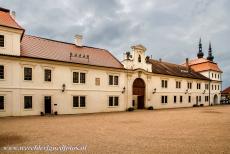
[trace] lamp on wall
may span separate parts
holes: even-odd
[[[206,90],[205,91],[204,89],[203,94],[205,94]]]
[[[62,84],[62,92],[64,92],[66,88],[66,85],[64,84]]]
[[[156,89],[155,87],[152,93],[155,94],[156,93]]]
[[[127,88],[123,87],[122,94],[125,93],[125,89]]]
[[[188,88],[185,92],[185,94],[188,94]]]

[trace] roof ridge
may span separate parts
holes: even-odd
[[[77,46],[76,44],[68,42],[61,41],[53,39],[42,37],[28,34],[25,34],[25,36],[34,37],[42,39],[49,41],[53,41],[54,42],[66,44],[73,45],[79,47],[83,47],[97,49],[108,51],[107,49],[95,47],[89,46],[84,46],[86,45],[81,46]]]

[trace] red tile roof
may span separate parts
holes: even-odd
[[[186,67],[181,65],[169,63],[167,62],[159,61],[151,59],[150,58],[149,63],[153,64],[152,65],[152,72],[157,74],[161,74],[175,76],[189,78],[205,80],[209,80],[209,79],[199,73],[194,71],[193,69],[189,69]]]
[[[21,56],[25,57],[36,58],[51,60],[66,62],[69,62],[82,64],[93,65],[106,67],[119,68],[123,68],[123,66],[108,50],[84,46],[81,47],[74,44],[57,41],[29,35],[24,35],[24,36],[21,43]],[[78,57],[71,57],[70,59],[70,52],[74,55],[78,54]],[[79,55],[86,57],[89,56],[89,59],[83,58],[79,58]]]
[[[2,8],[0,8],[0,26],[4,26],[14,28],[23,30],[23,28],[11,17],[10,12],[9,10]]]
[[[226,89],[222,91],[222,94],[230,94],[230,87],[226,88]]]
[[[200,72],[212,70],[213,71],[222,72],[222,70],[218,67],[217,63],[211,61],[204,58],[197,58],[195,59],[189,60],[189,66],[191,66],[191,68],[195,71]],[[185,64],[181,64],[184,66],[186,66],[186,63],[183,63]]]

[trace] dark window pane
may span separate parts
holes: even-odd
[[[188,101],[190,104],[191,100],[191,96],[188,97]]]
[[[165,96],[165,103],[168,103],[168,99],[167,98],[169,97]]]
[[[25,67],[24,70],[24,80],[32,80],[32,68]]]
[[[113,97],[109,97],[109,106],[113,106]]]
[[[47,69],[45,69],[45,81],[51,81],[51,70]]]
[[[164,96],[161,96],[161,103],[164,103]]]
[[[0,110],[4,110],[4,96],[0,96]]]
[[[175,95],[174,97],[174,103],[178,102],[177,101],[177,97]]]
[[[79,107],[79,96],[73,96],[73,107]]]
[[[4,47],[4,35],[0,35],[0,47]]]
[[[32,96],[24,96],[24,108],[27,109],[32,109]]]
[[[114,85],[118,85],[118,76],[114,76]]]
[[[81,96],[80,99],[80,107],[85,107],[85,96]]]
[[[4,66],[2,65],[0,65],[0,79],[4,79]]]
[[[79,72],[73,72],[73,83],[79,83]]]
[[[167,80],[165,80],[165,88],[167,88]]]
[[[109,75],[109,85],[113,85],[113,76],[111,75]]]
[[[85,83],[85,73],[80,73],[80,83]]]
[[[161,86],[163,89],[164,85],[164,80],[162,80],[161,82]]]
[[[114,97],[114,106],[118,106],[119,102],[119,98],[118,97]]]
[[[180,102],[183,102],[183,96],[180,96]]]

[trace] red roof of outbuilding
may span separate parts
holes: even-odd
[[[226,89],[222,91],[222,94],[230,94],[230,87],[226,88]]]
[[[2,26],[14,28],[23,30],[23,28],[18,24],[17,23],[12,17],[11,18],[10,11],[8,9],[0,8],[0,26]]]
[[[108,51],[104,49],[94,48],[95,47],[79,46],[74,45],[76,44],[62,42],[54,40],[47,39],[39,37],[27,35],[24,35],[21,44],[21,56],[25,57],[36,58],[51,60],[67,62],[83,64],[101,66],[106,67],[119,68],[123,68],[123,65]],[[79,58],[79,55],[81,55],[81,57],[85,56],[85,58],[88,54],[89,58],[90,59],[83,58]],[[70,53],[72,53],[72,55],[78,55],[77,57],[71,57],[70,59]]]

